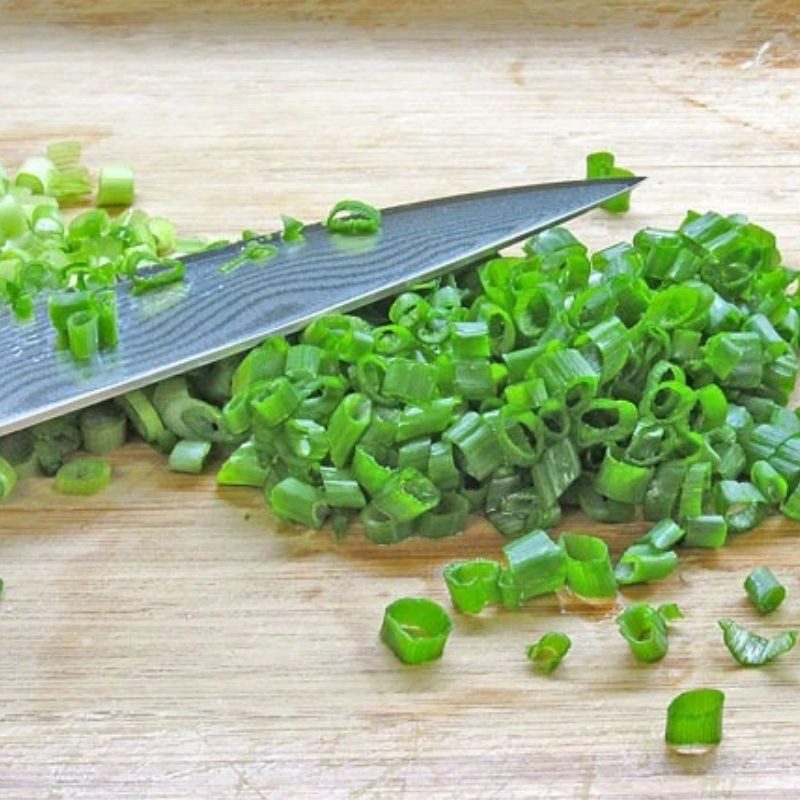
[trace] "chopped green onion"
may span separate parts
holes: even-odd
[[[86,457],[73,460],[60,467],[55,477],[55,489],[63,494],[80,495],[91,495],[103,490],[108,486],[111,478],[111,467],[109,463],[102,459]]]
[[[572,533],[565,533],[559,539],[559,544],[566,557],[566,583],[576,595],[589,599],[615,597],[617,592],[617,583],[606,543],[598,537]]]
[[[615,457],[609,449],[606,454],[594,483],[595,490],[600,494],[612,500],[628,503],[638,503],[644,500],[648,486],[654,472],[652,468],[639,466],[625,462]]]
[[[769,568],[763,566],[753,570],[745,580],[744,587],[749,598],[755,609],[762,615],[770,613],[779,607],[785,598],[786,594],[786,589],[778,580]]]
[[[645,544],[662,551],[668,551],[684,537],[685,531],[671,519],[664,519],[658,523],[636,542],[636,544]]]
[[[4,457],[0,456],[0,501],[4,500],[12,493],[17,481],[17,473],[15,469]]]
[[[661,660],[666,654],[668,649],[667,625],[663,616],[654,608],[650,605],[645,603],[637,603],[629,606],[617,617],[617,622],[620,633],[627,641],[633,654],[637,660],[645,662],[653,662]]]
[[[97,202],[98,206],[126,206],[133,204],[134,194],[134,173],[130,167],[119,165],[109,165],[100,170],[98,183]]]
[[[246,486],[263,487],[267,479],[267,469],[259,463],[256,445],[253,441],[248,441],[239,446],[224,462],[218,472],[216,478],[218,485]]]
[[[269,502],[277,516],[288,521],[299,523],[318,530],[322,525],[328,513],[323,494],[315,487],[296,478],[290,476],[282,480],[269,490]]]
[[[501,599],[498,581],[500,574],[500,566],[498,562],[486,559],[476,559],[471,561],[464,561],[448,564],[443,571],[443,576],[453,604],[461,612],[473,614],[479,613],[486,605],[499,603]]]
[[[686,536],[683,543],[689,547],[697,547],[717,549],[726,543],[728,528],[725,517],[718,515],[701,515],[685,519]]]
[[[527,648],[527,657],[534,665],[538,671],[544,674],[551,674],[560,664],[570,649],[572,643],[568,635],[558,632],[551,632],[544,635],[534,644]]]
[[[416,522],[417,531],[420,536],[432,539],[452,536],[463,531],[466,527],[471,509],[468,499],[459,493],[448,492],[442,494],[439,503],[432,509],[421,515]]]
[[[165,427],[151,400],[143,390],[134,390],[126,394],[118,397],[114,401],[125,413],[132,426],[144,441],[158,446],[165,450],[170,450],[174,444],[174,436]]]
[[[384,515],[398,524],[411,521],[436,507],[441,499],[441,491],[423,474],[414,468],[405,468],[392,475],[372,500],[372,506]]]
[[[169,455],[168,466],[172,471],[198,474],[202,472],[207,458],[211,450],[211,443],[206,441],[179,440]]]
[[[139,295],[168,285],[183,280],[185,273],[186,266],[184,262],[176,259],[163,259],[156,262],[138,264],[131,276],[133,295]]]
[[[620,585],[626,585],[649,582],[662,579],[671,574],[677,565],[678,559],[674,551],[670,550],[662,550],[650,544],[633,544],[621,556],[614,573],[617,581]]]
[[[343,200],[336,203],[329,213],[325,224],[328,230],[332,233],[351,235],[375,234],[381,226],[381,214],[379,210],[363,202],[356,200]]]
[[[349,472],[331,467],[320,467],[326,504],[332,508],[343,508],[362,509],[366,504],[366,500],[361,489]]]
[[[67,333],[70,351],[74,358],[80,360],[90,359],[98,352],[99,341],[98,314],[93,310],[77,311],[70,315],[67,321]]]
[[[87,452],[97,455],[104,455],[122,446],[126,439],[127,428],[125,412],[120,408],[110,403],[106,403],[86,409],[80,414],[79,421],[83,447]]]
[[[22,479],[35,475],[38,470],[38,461],[36,453],[35,439],[31,429],[25,429],[0,438],[0,457],[13,467],[16,479]],[[7,477],[5,482],[10,482]]]
[[[778,657],[794,648],[797,640],[797,631],[785,631],[770,639],[763,638],[743,628],[730,619],[720,619],[718,623],[723,632],[724,641],[734,659],[744,666],[761,666],[774,660]]]
[[[665,734],[665,739],[668,744],[680,751],[695,752],[719,744],[722,739],[722,724],[725,695],[721,690],[704,688],[684,692],[674,698],[668,707]]]
[[[786,499],[788,492],[788,485],[786,479],[776,471],[768,461],[758,460],[753,463],[750,473],[750,478],[752,482],[770,504],[780,504]]]
[[[759,490],[751,483],[722,480],[714,488],[715,504],[717,512],[724,517],[728,530],[733,533],[740,533],[751,529],[758,525],[767,513],[767,501]]]
[[[283,229],[282,237],[284,241],[289,243],[301,241],[304,238],[302,232],[305,226],[302,222],[286,214],[281,214]]]
[[[555,544],[545,532],[540,530],[531,532],[524,536],[505,545],[503,550],[508,566],[501,576],[499,585],[504,604],[513,608],[523,601],[537,596],[555,591],[563,586],[567,577],[567,561],[564,549]]]
[[[668,625],[675,621],[686,618],[679,606],[675,603],[667,603],[659,606],[657,610],[667,624]]]
[[[380,638],[404,664],[419,664],[438,659],[442,654],[452,628],[452,622],[443,608],[433,601],[423,598],[402,598],[393,602],[386,608],[380,633]]]

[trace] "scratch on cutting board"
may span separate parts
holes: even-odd
[[[509,77],[514,84],[521,87],[526,84],[525,75],[524,77],[525,60],[522,58],[516,58],[510,62],[507,69]]]
[[[772,45],[772,41],[765,41],[759,48],[754,58],[744,62],[739,67],[743,69],[751,69],[754,67],[759,67],[763,64],[765,56]]]
[[[658,81],[649,75],[647,80],[656,88],[662,92],[676,98],[685,105],[702,109],[712,113],[720,119],[727,123],[737,127],[743,127],[761,135],[768,137],[792,150],[797,145],[794,141],[782,136],[773,129],[760,125],[726,112],[711,104],[691,96],[678,89]]]

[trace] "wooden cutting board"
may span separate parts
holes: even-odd
[[[9,800],[199,798],[783,798],[798,795],[798,657],[794,653],[764,670],[739,669],[722,645],[715,621],[725,614],[767,633],[797,625],[800,608],[799,528],[778,517],[717,553],[689,553],[675,576],[653,588],[626,591],[626,599],[679,600],[688,618],[676,627],[667,659],[651,667],[634,663],[608,611],[565,610],[548,597],[515,612],[455,619],[455,629],[441,662],[404,669],[376,639],[384,606],[399,595],[422,595],[447,602],[439,569],[452,558],[498,555],[502,540],[478,521],[456,540],[379,549],[355,537],[335,546],[327,533],[309,534],[277,526],[255,490],[216,490],[213,478],[169,474],[161,457],[134,443],[114,456],[115,482],[103,495],[75,500],[57,496],[47,480],[26,481],[0,512],[0,574],[7,584],[0,606],[0,796]],[[383,205],[446,193],[581,176],[586,152],[613,149],[622,165],[649,176],[627,218],[593,214],[574,229],[594,245],[619,241],[643,225],[675,226],[687,207],[749,212],[780,235],[788,264],[799,265],[800,3],[791,1],[687,3],[387,2],[210,3],[10,0],[0,3],[0,162],[11,166],[60,137],[78,138],[91,165],[123,160],[136,166],[141,206],[176,220],[185,232],[228,234],[276,225],[280,211],[316,219],[344,195]],[[726,690],[725,741],[715,753],[698,759],[669,755],[662,742],[666,704],[677,692],[706,684]],[[749,569],[770,564],[790,589],[786,606],[766,620],[755,619],[740,586]],[[523,648],[551,628],[569,633],[575,648],[549,680],[531,673]],[[559,528],[604,533],[616,555],[643,525],[600,527],[573,518]]]

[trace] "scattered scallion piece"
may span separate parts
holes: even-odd
[[[501,602],[501,597],[498,582],[500,574],[500,566],[498,562],[486,559],[474,559],[476,560],[451,563],[444,568],[443,575],[447,588],[454,606],[463,613],[478,614],[486,605]]]
[[[786,589],[767,566],[755,568],[745,579],[744,586],[746,592],[755,609],[762,615],[770,613],[778,608],[786,597]]]
[[[617,617],[617,623],[620,633],[628,643],[633,654],[637,660],[645,662],[655,662],[660,660],[666,655],[668,648],[668,642],[667,623],[664,616],[651,605],[644,603],[637,603],[629,606]]]
[[[195,441],[183,439],[177,442],[169,456],[168,466],[172,471],[198,474],[202,472],[211,450],[211,443],[207,441]]]
[[[63,494],[80,495],[91,495],[103,490],[108,486],[111,478],[111,466],[107,461],[97,458],[81,457],[68,462],[61,466],[55,476],[55,489]]]
[[[660,605],[657,610],[667,624],[668,625],[678,620],[684,619],[685,616],[679,606],[674,602]]]
[[[591,599],[614,598],[617,592],[617,583],[606,543],[597,537],[573,533],[565,533],[559,539],[559,545],[565,554],[566,566],[566,582],[570,589],[578,596]]]
[[[681,693],[672,700],[667,711],[665,737],[666,743],[681,752],[697,752],[719,744],[722,740],[723,724],[723,711],[725,696],[722,690],[703,688]]]
[[[772,661],[778,657],[794,648],[797,640],[797,631],[785,631],[770,639],[766,639],[751,632],[729,619],[720,619],[718,623],[723,632],[724,641],[731,654],[737,662],[744,666],[761,666]]]
[[[633,173],[625,169],[615,166],[615,158],[612,153],[602,151],[589,154],[586,159],[586,179],[621,177],[632,177]],[[630,192],[624,192],[618,196],[602,203],[600,207],[612,213],[624,213],[630,210]]]
[[[558,667],[571,648],[572,641],[567,635],[560,632],[551,632],[545,634],[534,644],[527,648],[527,656],[539,672],[549,675]]]
[[[452,622],[443,608],[433,601],[423,598],[401,598],[390,604],[385,610],[380,636],[382,640],[403,663],[414,665],[438,659],[442,654],[452,628]]]
[[[97,197],[97,205],[102,206],[127,206],[132,204],[134,199],[134,173],[130,167],[121,165],[110,165],[104,167],[100,170]]]

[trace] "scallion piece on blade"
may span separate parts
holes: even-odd
[[[110,403],[106,403],[84,409],[79,416],[79,423],[84,450],[95,455],[105,455],[122,446],[126,440],[127,424],[125,413],[121,408]]]
[[[539,672],[549,675],[558,667],[571,648],[572,641],[566,634],[559,632],[550,632],[545,634],[534,644],[527,648],[527,656]]]
[[[723,711],[725,696],[723,692],[716,689],[702,688],[681,693],[672,700],[667,711],[665,735],[666,743],[679,751],[688,753],[701,752],[720,743],[722,739],[723,723]]]
[[[305,226],[300,220],[282,213],[281,217],[283,228],[282,237],[285,242],[289,243],[301,241],[304,238],[302,232]]]
[[[14,467],[4,458],[0,455],[0,501],[4,500],[12,493],[17,481],[17,473]]]
[[[433,601],[423,598],[400,598],[386,607],[379,637],[403,663],[413,665],[425,663],[440,658],[452,629],[452,622],[444,609]]]
[[[161,260],[138,264],[131,276],[132,290],[133,295],[139,295],[183,280],[185,273],[186,266],[183,261],[176,259],[161,259]]]
[[[633,177],[633,172],[615,166],[615,156],[609,152],[601,151],[590,153],[586,158],[586,176],[588,180],[617,177]],[[602,203],[600,207],[612,213],[626,213],[630,207],[630,192],[628,191]]]
[[[733,658],[743,666],[761,666],[774,660],[778,657],[794,648],[797,638],[797,631],[785,631],[770,639],[763,638],[745,629],[730,619],[720,619],[718,623],[723,632],[724,641]]]
[[[70,315],[67,321],[67,332],[70,352],[76,360],[88,360],[97,354],[99,343],[98,315],[93,309],[84,311],[78,311]]]
[[[381,214],[379,210],[368,204],[357,200],[343,200],[336,203],[329,213],[325,224],[328,230],[333,233],[349,235],[358,235],[373,234],[377,232],[381,225]]]
[[[211,443],[207,441],[200,441],[183,439],[177,442],[169,457],[168,466],[172,471],[196,474],[201,474],[211,450]]]
[[[498,582],[500,574],[500,566],[498,562],[486,559],[476,559],[471,561],[455,562],[447,565],[443,571],[443,577],[453,604],[459,611],[471,614],[477,614],[487,605],[501,602],[501,597]]]
[[[134,194],[134,173],[130,167],[121,165],[107,165],[100,170],[98,182],[97,201],[97,206],[127,206],[133,204]]]
[[[55,478],[55,489],[61,493],[75,495],[91,495],[103,490],[108,486],[111,478],[111,465],[103,459],[82,457],[66,463],[59,468]]]
[[[637,660],[645,662],[655,662],[660,660],[666,655],[668,648],[667,624],[663,616],[654,608],[650,605],[645,603],[637,603],[629,606],[617,617],[617,623],[620,633],[628,643],[633,654]]]
[[[755,609],[762,615],[770,613],[779,607],[786,597],[786,589],[767,566],[762,566],[753,570],[744,581],[744,588]]]

